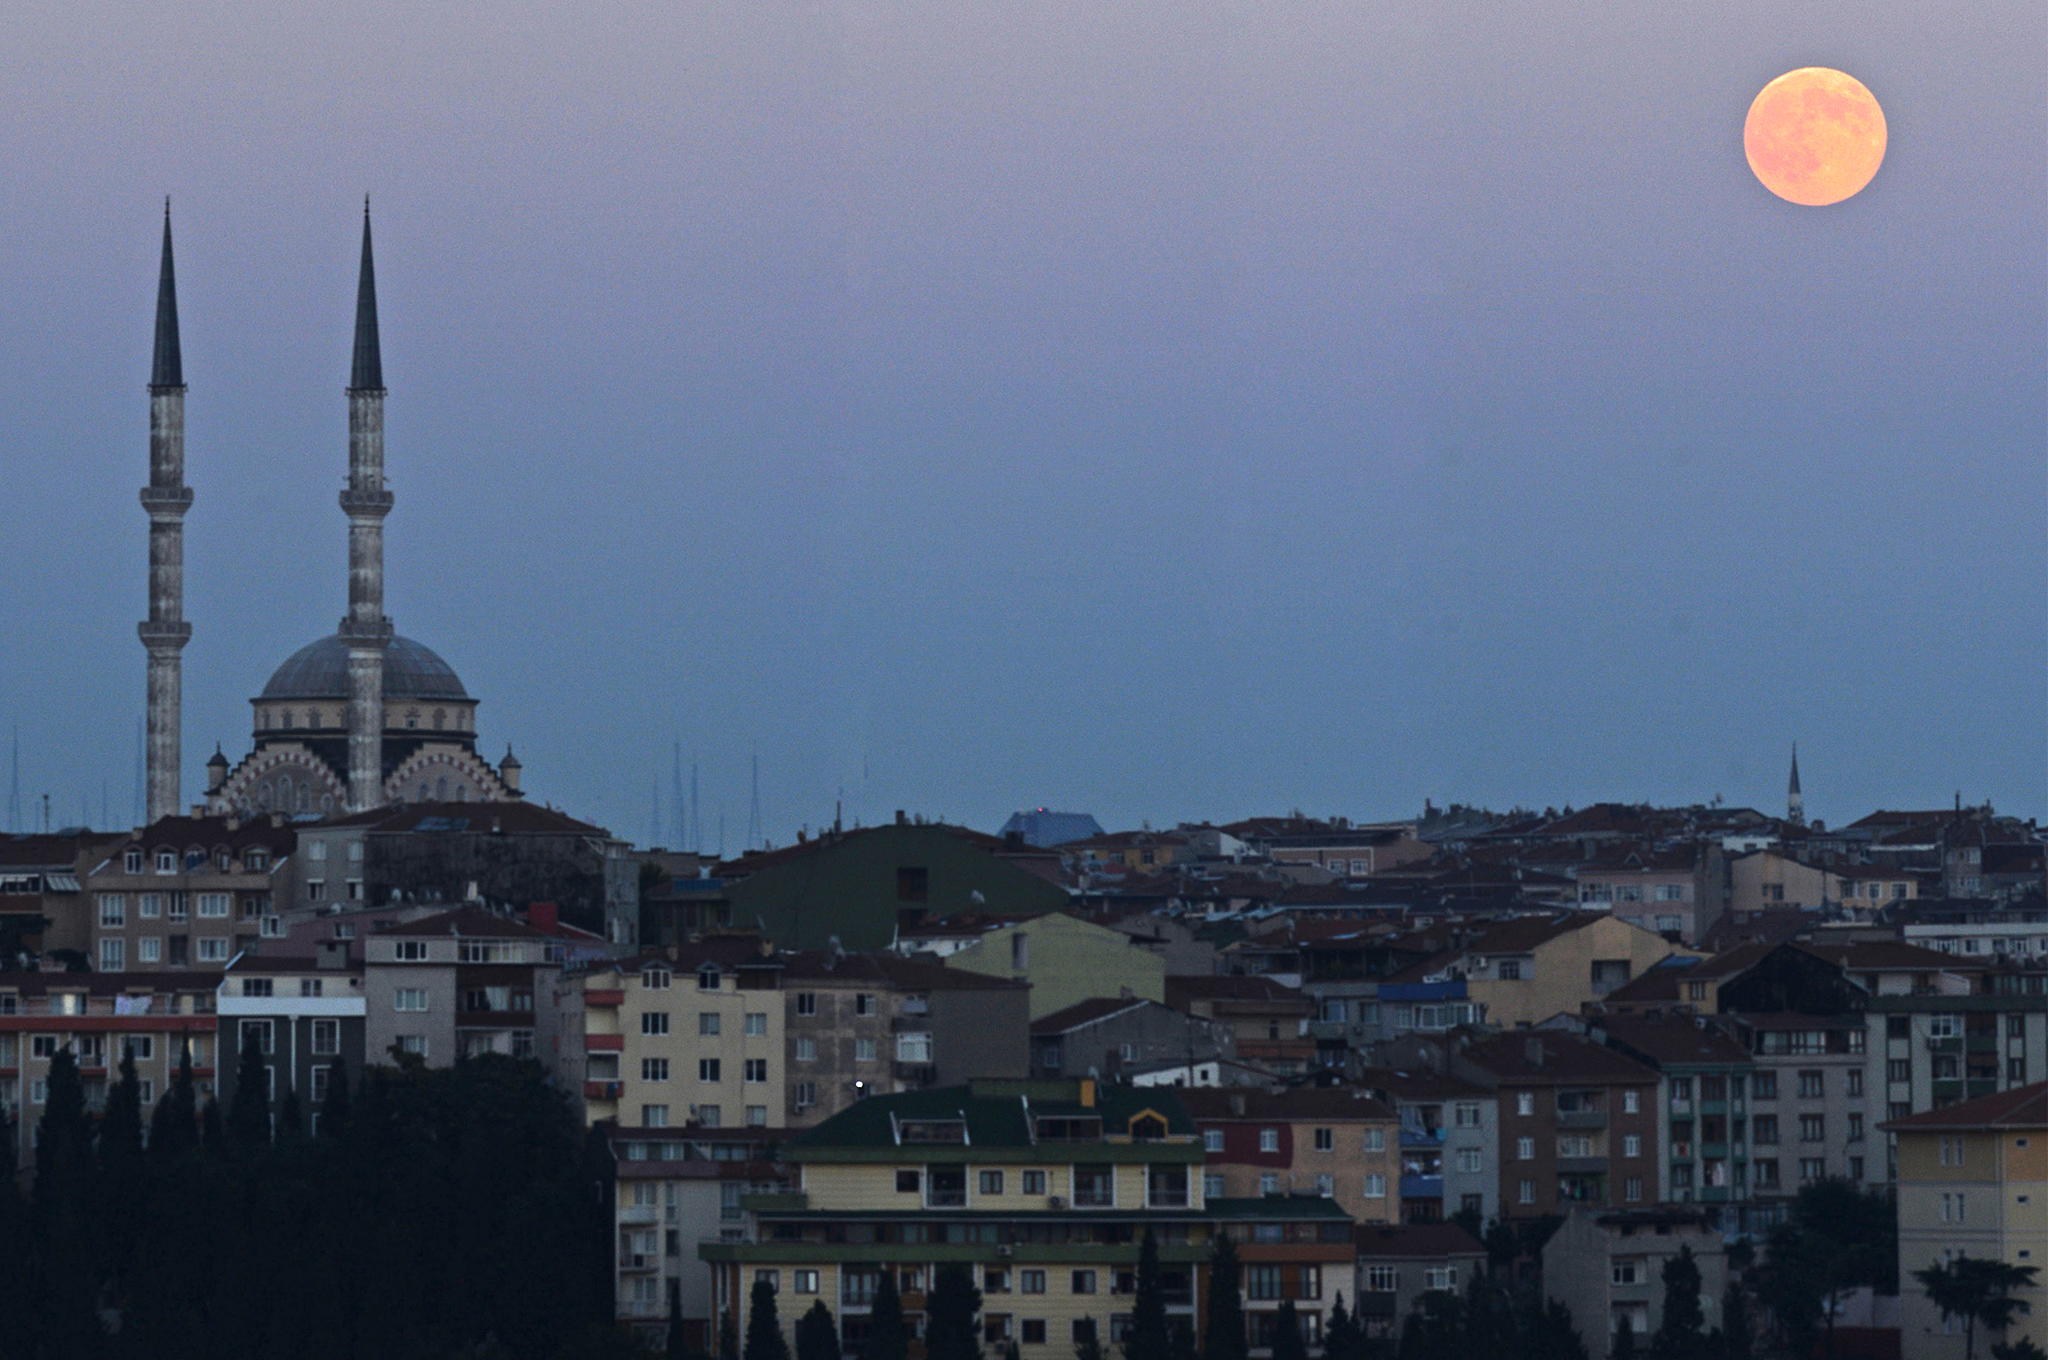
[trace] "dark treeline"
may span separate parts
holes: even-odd
[[[261,1054],[245,1053],[227,1110],[198,1102],[188,1062],[155,1106],[146,1139],[134,1065],[124,1061],[100,1116],[86,1111],[77,1069],[67,1050],[51,1064],[47,1102],[36,1130],[38,1169],[27,1195],[18,1192],[10,1136],[0,1139],[0,1349],[24,1360],[421,1360],[543,1360],[589,1348],[610,1322],[608,1171],[602,1144],[587,1140],[570,1108],[534,1062],[483,1056],[444,1070],[374,1068],[353,1084],[337,1064],[318,1118],[287,1094],[273,1130]]]

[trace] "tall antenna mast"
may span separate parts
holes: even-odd
[[[671,789],[676,834],[675,845],[679,851],[692,850],[689,822],[689,805],[685,798],[682,777],[681,745],[679,737],[673,740],[672,749]]]
[[[699,793],[699,765],[694,750],[690,768],[689,801],[689,823],[690,845],[693,852],[701,855],[703,842]]]
[[[751,794],[746,849],[753,850],[762,841],[762,824],[760,798],[758,752],[754,751],[751,761]]]
[[[18,724],[12,731],[9,795],[7,813],[9,833],[18,834],[23,831],[22,818]]]

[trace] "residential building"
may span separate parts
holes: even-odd
[[[1090,998],[1030,1022],[1030,1076],[1042,1079],[1089,1076],[1115,1081],[1164,1066],[1194,1067],[1197,1073],[1214,1073],[1219,1084],[1242,1069],[1235,1065],[1235,1034],[1227,1022],[1199,1018],[1143,998]]]
[[[1882,1127],[1897,1142],[1901,1330],[1906,1354],[1927,1360],[1945,1360],[1965,1354],[1961,1320],[1945,1319],[1912,1281],[1914,1272],[1965,1255],[2043,1271],[2017,1296],[2026,1306],[2000,1340],[2012,1346],[2029,1339],[2036,1347],[2048,1347],[2048,1082],[2041,1082],[1890,1121]],[[1977,1350],[1983,1355],[1990,1338],[1978,1337]]]
[[[1505,920],[1442,953],[1392,975],[1395,984],[1440,984],[1462,981],[1478,1021],[1502,1029],[1536,1024],[1560,1013],[1572,1014],[1644,973],[1674,951],[1659,934],[1605,913],[1561,912]]]
[[[1659,1010],[1641,1014],[1595,1014],[1585,1020],[1591,1036],[1660,1072],[1663,1083],[1656,1103],[1658,1130],[1650,1147],[1658,1183],[1645,1187],[1649,1201],[1734,1206],[1723,1222],[1746,1229],[1751,1134],[1763,1131],[1751,1122],[1749,1100],[1756,1064],[1737,1027],[1700,1015]],[[1775,1110],[1767,1117],[1774,1138],[1779,1131]]]
[[[1502,1218],[1514,1219],[1563,1212],[1575,1206],[1618,1208],[1650,1203],[1658,1187],[1659,1076],[1654,1068],[1589,1039],[1555,1031],[1502,1033],[1461,1043],[1450,1055],[1450,1074],[1490,1088],[1497,1098]]]
[[[1577,869],[1578,899],[1582,909],[1609,910],[1620,920],[1689,945],[1697,943],[1725,910],[1727,874],[1725,857],[1717,841],[1706,840],[1667,848],[1621,847],[1607,850]]]
[[[556,1010],[545,1002],[552,997],[561,954],[551,938],[539,929],[474,908],[462,908],[396,926],[364,941],[365,1060],[384,1065],[409,1055],[431,1066],[451,1066],[456,1058],[490,1052],[537,1059],[555,1051]]]
[[[1303,992],[1264,976],[1176,975],[1165,978],[1165,1004],[1198,1018],[1221,1022],[1232,1028],[1237,1061],[1265,1068],[1279,1077],[1307,1074],[1317,1063],[1316,1041],[1309,1035],[1309,1025],[1316,1013],[1316,1004]]]
[[[1148,873],[1191,861],[1196,856],[1188,837],[1178,832],[1141,830],[1096,835],[1060,844],[1057,848],[1085,869],[1109,865]]]
[[[894,1272],[906,1312],[917,1327],[938,1265],[957,1262],[972,1269],[983,1294],[981,1321],[985,1345],[1016,1344],[1025,1360],[1064,1360],[1083,1336],[1118,1345],[1128,1332],[1140,1238],[1149,1229],[1157,1237],[1167,1313],[1200,1329],[1212,1234],[1228,1231],[1243,1263],[1248,1336],[1255,1354],[1269,1352],[1274,1318],[1283,1300],[1292,1300],[1312,1341],[1319,1341],[1323,1311],[1353,1259],[1352,1223],[1333,1199],[1313,1195],[1209,1202],[1202,1186],[1203,1146],[1174,1090],[1107,1087],[1084,1079],[1058,1082],[982,1081],[861,1101],[783,1145],[783,1156],[800,1169],[800,1192],[749,1198],[747,1241],[703,1245],[698,1253],[714,1267],[714,1307],[738,1310],[751,1283],[767,1280],[788,1302],[779,1312],[786,1327],[818,1298],[833,1309],[845,1351],[860,1346],[881,1271]]]
[[[782,954],[785,1097],[777,1120],[792,1128],[809,1127],[865,1096],[961,1082],[973,1077],[1022,1078],[1028,1069],[1030,988],[1028,983],[878,951],[857,954],[816,950]]]
[[[281,815],[244,820],[226,817],[166,817],[126,839],[88,873],[85,886],[92,914],[90,964],[100,972],[221,969],[237,954],[254,951],[264,938],[280,938],[284,932],[277,912],[280,895],[290,896],[295,832]]]
[[[1429,1069],[1365,1068],[1357,1084],[1397,1111],[1401,1160],[1399,1189],[1403,1215],[1409,1223],[1433,1223],[1469,1209],[1488,1221],[1500,1214],[1499,1104],[1492,1088]]]
[[[100,1110],[125,1053],[133,1052],[141,1084],[145,1125],[152,1106],[168,1087],[183,1054],[189,1049],[200,1102],[214,1093],[216,1016],[214,1010],[221,973],[217,970],[174,972],[160,971],[119,973],[56,971],[0,973],[0,1104],[12,1115],[15,1165],[26,1168],[34,1165],[35,1130],[45,1111],[49,1065],[59,1051],[69,1049],[78,1065],[88,1110]]]
[[[1949,989],[1884,993],[1870,998],[1864,1075],[1869,1121],[1896,1120],[2048,1080],[2048,971],[2000,969],[1965,976],[1975,984],[1967,993]],[[1896,1150],[1888,1146],[1882,1164],[1873,1154],[1869,1174],[1874,1180],[1893,1164]]]
[[[1429,1221],[1398,1224],[1360,1224],[1355,1231],[1356,1266],[1352,1308],[1368,1338],[1392,1344],[1399,1338],[1403,1321],[1429,1292],[1461,1293],[1488,1262],[1483,1245],[1456,1222]]]
[[[1910,912],[1902,913],[1901,934],[1906,943],[1966,958],[1973,956],[1989,961],[2002,957],[2017,962],[2048,962],[2048,903],[2039,899],[2005,902],[1977,899],[1916,902]]]
[[[1166,963],[1162,957],[1142,947],[1131,935],[1077,918],[1061,911],[989,929],[976,942],[946,956],[946,966],[1029,983],[1031,1018],[1036,1019],[1090,998],[1125,994],[1157,1001],[1165,1000]]]
[[[319,1117],[329,1094],[329,1079],[338,1065],[350,1083],[359,1080],[364,1065],[366,1009],[362,966],[350,963],[345,945],[336,941],[308,959],[245,954],[233,961],[220,981],[215,1006],[219,1026],[217,1043],[225,1071],[238,1074],[241,1052],[252,1044],[265,1055],[266,1100],[275,1121],[289,1094],[296,1093],[302,1132],[319,1133]],[[233,1076],[223,1081],[230,1098],[235,1094]]]
[[[1794,909],[1817,913],[1837,907],[1843,898],[1843,879],[1826,868],[1803,862],[1778,850],[1763,850],[1729,859],[1729,910],[1740,914],[1779,909]]]
[[[1594,1355],[1609,1354],[1615,1335],[1625,1327],[1634,1334],[1636,1351],[1647,1351],[1649,1337],[1663,1324],[1663,1270],[1670,1260],[1689,1250],[1701,1276],[1700,1301],[1706,1330],[1717,1329],[1728,1276],[1721,1231],[1702,1209],[1665,1205],[1613,1210],[1572,1209],[1543,1248],[1543,1292],[1567,1305],[1576,1330]]]
[[[1351,1219],[1361,1224],[1390,1224],[1402,1222],[1399,1121],[1394,1108],[1359,1088],[1334,1087],[1294,1087],[1276,1092],[1251,1089],[1181,1091],[1181,1098],[1205,1141],[1204,1196],[1214,1199],[1309,1193],[1333,1198]]]
[[[72,829],[62,833],[0,835],[0,960],[11,966],[28,968],[39,955],[51,954],[60,967],[66,961],[54,951],[69,951],[76,963],[91,965],[97,916],[82,884],[86,876],[129,840],[129,833],[98,833]]]
[[[777,1159],[777,1146],[787,1136],[784,1130],[740,1127],[713,1130],[610,1127],[615,1181],[612,1206],[616,1227],[613,1268],[617,1320],[657,1348],[665,1342],[671,1315],[679,1319],[685,1344],[707,1354],[716,1347],[710,1276],[697,1257],[700,1244],[744,1240],[742,1199],[749,1194],[776,1193],[793,1188],[790,1169]]]

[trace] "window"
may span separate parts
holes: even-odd
[[[1261,1128],[1259,1136],[1259,1150],[1263,1153],[1276,1153],[1280,1150],[1279,1141],[1279,1130],[1275,1128]]]
[[[698,1061],[699,1077],[699,1082],[714,1083],[721,1081],[721,1063],[719,1059],[711,1058],[703,1058]]]
[[[815,1016],[817,1012],[816,1001],[816,993],[806,991],[795,993],[796,1014],[805,1017]]]
[[[203,962],[224,962],[228,956],[227,940],[223,937],[199,937],[196,941],[196,958]]]
[[[1846,1141],[1851,1142],[1862,1141],[1864,1137],[1863,1116],[1860,1112],[1852,1112],[1847,1115],[1846,1134]]]
[[[803,1062],[816,1061],[816,1045],[813,1039],[807,1037],[797,1039],[795,1043],[795,1060]]]
[[[667,1127],[669,1120],[669,1106],[665,1104],[643,1104],[641,1108],[641,1122],[643,1127],[654,1128]]]
[[[1220,1173],[1212,1173],[1204,1173],[1203,1180],[1203,1191],[1205,1199],[1213,1199],[1222,1198],[1226,1196],[1225,1177]]]
[[[1148,1206],[1155,1208],[1186,1208],[1189,1204],[1189,1174],[1185,1165],[1166,1164],[1149,1166],[1147,1173]]]
[[[1624,1201],[1635,1202],[1642,1200],[1643,1188],[1643,1177],[1626,1177],[1624,1181]]]
[[[1273,1195],[1279,1193],[1279,1178],[1277,1174],[1269,1173],[1260,1175],[1259,1182],[1259,1190],[1261,1195]]]
[[[672,972],[665,967],[655,965],[644,969],[641,976],[641,985],[644,990],[668,990],[672,983]]]
[[[158,851],[156,858],[156,872],[160,874],[169,874],[177,872],[177,859],[174,851],[166,849]]]
[[[1376,1127],[1366,1129],[1364,1136],[1364,1150],[1368,1152],[1380,1152],[1385,1150],[1385,1130]]]
[[[122,928],[125,924],[125,894],[101,894],[99,898],[99,923],[102,928]]]
[[[877,1048],[876,1041],[872,1038],[856,1038],[855,1043],[855,1062],[860,1063],[874,1063],[877,1059]]]
[[[815,1294],[819,1293],[820,1272],[815,1269],[797,1269],[792,1271],[792,1291],[797,1294]]]
[[[531,1058],[535,1057],[534,1030],[514,1030],[511,1036],[511,1055],[516,1058]]]
[[[1071,1272],[1071,1293],[1078,1295],[1094,1295],[1097,1291],[1097,1271],[1090,1269],[1076,1269]]]
[[[1846,1095],[1850,1097],[1861,1097],[1864,1093],[1864,1075],[1861,1069],[1850,1069],[1846,1074]]]
[[[1640,1112],[1640,1093],[1636,1088],[1624,1089],[1623,1096],[1623,1114],[1636,1114]]]
[[[197,904],[197,916],[203,919],[226,919],[230,913],[230,893],[199,893]]]
[[[1387,1179],[1385,1175],[1380,1173],[1368,1173],[1364,1178],[1364,1194],[1366,1198],[1375,1199],[1382,1199],[1386,1197],[1387,1191]]]
[[[1222,1153],[1225,1149],[1225,1132],[1220,1129],[1208,1129],[1203,1132],[1204,1151],[1208,1153]]]
[[[1777,1072],[1773,1071],[1759,1071],[1754,1074],[1752,1085],[1752,1096],[1757,1099],[1776,1099],[1778,1094]]]
[[[813,1107],[817,1104],[816,1086],[814,1082],[797,1082],[794,1088],[793,1103],[795,1108],[801,1110]]]
[[[1047,1341],[1047,1325],[1045,1319],[1022,1319],[1019,1324],[1021,1344],[1036,1345],[1044,1345]]]
[[[1593,1137],[1588,1134],[1566,1134],[1558,1136],[1557,1147],[1557,1155],[1561,1158],[1581,1158],[1593,1156]]]
[[[59,1048],[57,1037],[53,1035],[34,1035],[31,1039],[31,1056],[36,1059],[43,1060],[53,1059]]]
[[[1475,1103],[1457,1103],[1453,1109],[1453,1123],[1456,1128],[1479,1128],[1481,1123],[1480,1107]]]
[[[1518,1160],[1532,1160],[1535,1156],[1535,1139],[1531,1136],[1521,1136],[1516,1139],[1516,1155]]]
[[[1518,1204],[1529,1205],[1535,1203],[1535,1181],[1531,1179],[1523,1179],[1519,1182],[1518,1193]]]
[[[1027,1195],[1044,1195],[1047,1191],[1046,1173],[1042,1170],[1026,1170],[1021,1173],[1021,1193]]]
[[[1456,1169],[1461,1173],[1479,1173],[1482,1169],[1482,1158],[1481,1149],[1474,1147],[1456,1149],[1455,1160]]]
[[[766,1083],[768,1079],[768,1061],[764,1058],[759,1059],[745,1059],[743,1063],[743,1081],[750,1083]]]
[[[270,978],[260,978],[250,977],[241,979],[240,990],[243,997],[270,997],[274,995],[274,980]]]
[[[1396,1268],[1384,1265],[1371,1265],[1366,1268],[1365,1277],[1365,1288],[1370,1292],[1383,1293],[1396,1292],[1398,1288],[1399,1276]]]
[[[1803,1070],[1798,1073],[1798,1098],[1805,1099],[1824,1098],[1825,1072],[1810,1070]]]
[[[1245,1285],[1245,1298],[1252,1300],[1276,1300],[1281,1298],[1281,1268],[1277,1265],[1252,1264],[1242,1267]]]
[[[872,993],[857,993],[855,997],[855,1016],[874,1016],[877,1012],[876,995]]]
[[[768,1113],[766,1105],[746,1105],[743,1112],[745,1125],[752,1127],[765,1127],[768,1122]]]
[[[985,1195],[1003,1195],[1004,1174],[1000,1169],[986,1169],[978,1173],[978,1193]]]
[[[745,1037],[766,1037],[768,1033],[768,1015],[764,1012],[750,1012],[744,1014],[743,1029]]]
[[[1779,1128],[1777,1115],[1760,1115],[1754,1117],[1752,1123],[1752,1141],[1760,1145],[1769,1145],[1779,1143]]]
[[[119,937],[101,938],[99,966],[100,972],[119,972],[125,968],[125,941]]]
[[[1425,1287],[1429,1290],[1454,1291],[1458,1288],[1458,1269],[1454,1266],[1428,1267],[1425,1271],[1426,1283]]]
[[[708,1037],[717,1036],[721,1034],[721,1013],[699,1013],[699,1035]]]
[[[1334,1178],[1328,1174],[1318,1174],[1315,1179],[1315,1187],[1318,1195],[1324,1197],[1331,1197],[1334,1193]]]
[[[1631,1286],[1647,1283],[1648,1277],[1642,1258],[1614,1258],[1611,1262],[1610,1282],[1617,1286]]]
[[[1911,1059],[1887,1059],[1887,1080],[1891,1082],[1909,1082],[1911,1078]]]
[[[1825,1142],[1825,1116],[1818,1114],[1806,1114],[1800,1116],[1800,1142]]]
[[[427,948],[425,940],[401,940],[394,943],[394,959],[399,962],[424,962],[427,958]]]
[[[722,1127],[722,1106],[715,1104],[707,1104],[696,1107],[696,1113],[698,1122],[701,1127],[706,1129]]]
[[[1518,960],[1503,960],[1498,963],[1497,972],[1499,980],[1521,980],[1521,966]]]
[[[648,1082],[666,1082],[669,1078],[669,1062],[668,1058],[648,1057],[641,1060],[641,1080]]]
[[[1952,1014],[1938,1014],[1929,1017],[1929,1038],[1941,1039],[1958,1037],[1961,1032],[1960,1016]]]
[[[162,941],[160,937],[151,936],[138,939],[138,961],[145,963],[156,963],[160,961]]]
[[[666,1036],[669,1032],[669,1016],[668,1012],[650,1011],[641,1013],[641,1032],[643,1036]]]
[[[719,968],[714,964],[706,964],[697,971],[697,986],[700,991],[716,991],[720,988],[721,974]]]
[[[1799,1162],[1799,1173],[1802,1180],[1810,1182],[1822,1180],[1826,1178],[1825,1158],[1802,1158]]]
[[[895,1185],[898,1193],[921,1193],[921,1172],[914,1169],[898,1169],[895,1174]]]
[[[394,990],[394,1010],[400,1012],[425,1012],[429,1009],[428,990],[424,988],[399,988]]]
[[[331,1056],[339,1053],[339,1021],[334,1019],[313,1019],[311,1026],[311,1045],[313,1054],[317,1056]]]
[[[1516,1093],[1516,1115],[1521,1116],[1532,1116],[1534,1112],[1534,1093],[1525,1091]]]
[[[1319,1127],[1314,1130],[1314,1146],[1316,1151],[1327,1152],[1334,1150],[1334,1130],[1326,1127]]]
[[[1077,1164],[1072,1168],[1073,1202],[1076,1207],[1114,1207],[1114,1182],[1113,1169],[1110,1165]]]
[[[1952,1136],[1944,1135],[1939,1138],[1939,1155],[1940,1165],[1947,1167],[1961,1167],[1965,1165],[1965,1139],[1959,1135]]]

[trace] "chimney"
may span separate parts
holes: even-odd
[[[558,904],[553,901],[537,901],[530,904],[527,913],[527,923],[531,926],[551,934],[557,933],[559,926],[559,915]]]
[[[906,811],[902,809],[895,810],[895,824],[899,826],[906,826],[908,822]]]

